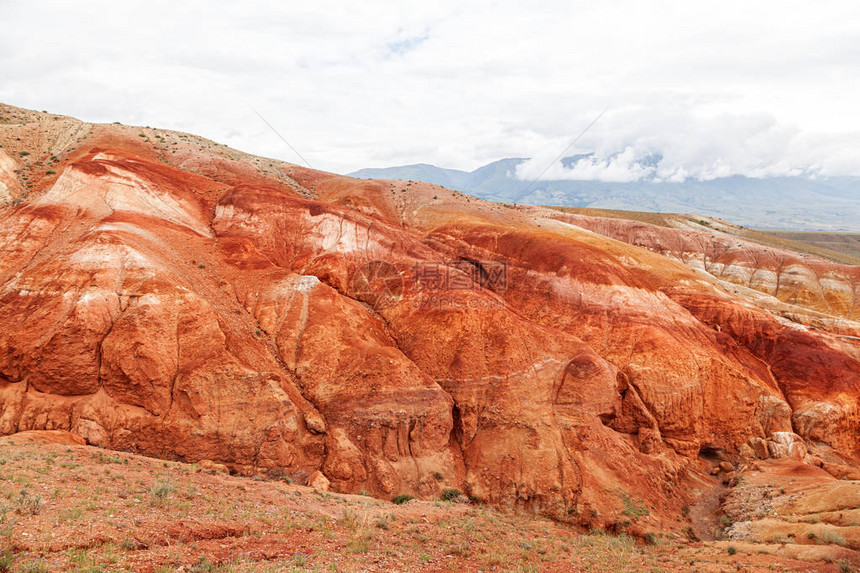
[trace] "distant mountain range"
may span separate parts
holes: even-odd
[[[348,175],[359,178],[416,180],[440,185],[487,200],[531,204],[661,212],[692,212],[720,218],[752,228],[771,229],[860,232],[860,177],[837,177],[823,178],[791,177],[754,178],[736,176],[704,181],[692,179],[676,183],[647,180],[624,183],[583,180],[542,180],[534,183],[516,178],[516,168],[525,158],[509,158],[493,162],[470,172],[420,164],[395,167],[362,169]],[[582,155],[563,159],[564,165],[571,166]]]

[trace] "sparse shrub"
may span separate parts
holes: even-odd
[[[339,521],[343,526],[350,530],[355,531],[359,529],[360,524],[358,516],[355,511],[349,509],[345,509],[341,518]]]
[[[847,542],[845,538],[837,533],[831,530],[827,530],[822,533],[820,537],[821,541],[827,544],[833,544],[841,546],[846,546]]]
[[[655,533],[651,532],[650,532],[646,534],[645,533],[644,540],[645,544],[648,545],[656,545],[658,541],[658,539]]]
[[[368,533],[361,534],[347,543],[347,548],[350,553],[367,553],[370,549],[370,543],[373,538],[372,534]]]
[[[167,502],[171,494],[175,492],[176,488],[171,484],[169,480],[160,480],[153,484],[149,490],[150,500],[153,505],[162,505]]]
[[[29,151],[21,150],[23,151],[19,151],[19,154],[21,157],[25,157],[30,155],[30,153]]]
[[[46,174],[51,175],[51,174],[55,174],[57,173],[56,170],[52,169],[47,169],[46,172]]]
[[[194,573],[213,573],[218,571],[222,571],[222,568],[215,564],[209,561],[206,556],[201,556],[199,559],[198,564],[191,567],[190,571]]]
[[[850,562],[844,559],[837,562],[839,569],[840,573],[853,573],[854,569]]]
[[[622,492],[618,494],[624,506],[624,510],[620,513],[635,520],[641,517],[646,517],[650,514],[650,510],[640,501],[635,499],[625,492]]]
[[[807,538],[811,540],[813,540],[817,537],[816,536],[814,532],[810,532],[807,534]]]
[[[50,570],[44,561],[40,560],[35,560],[31,561],[25,562],[19,570],[19,571],[23,572],[32,573],[50,573]]]
[[[459,497],[464,497],[461,491],[457,489],[453,488],[447,488],[442,491],[441,499],[447,501],[457,501]]]
[[[97,561],[89,553],[87,549],[80,549],[76,550],[70,549],[68,553],[70,562],[74,567],[74,571],[101,571],[101,569],[97,567]]]
[[[104,454],[99,452],[94,455],[94,459],[99,462],[105,464],[128,464],[128,460],[123,458],[118,455],[113,456]]]
[[[31,496],[28,494],[26,490],[22,490],[17,510],[18,513],[22,515],[37,515],[41,512],[45,505],[45,503],[42,499],[41,495]]]
[[[720,522],[723,527],[728,527],[732,525],[732,521],[731,520],[728,516],[724,515],[720,517]]]
[[[398,495],[393,499],[393,503],[400,505],[404,504],[413,499],[414,499],[414,497],[410,495],[406,494],[401,494],[399,495]]]
[[[83,509],[79,507],[75,507],[60,512],[58,516],[58,523],[67,523],[74,522],[81,518],[83,514]]]
[[[689,539],[690,540],[696,542],[700,541],[699,537],[698,536],[695,532],[691,525],[684,531]]]
[[[0,573],[6,573],[11,571],[14,560],[11,550],[5,549],[0,552]]]
[[[728,554],[730,555],[734,555],[737,553],[737,549],[733,546],[729,546],[727,549]]]

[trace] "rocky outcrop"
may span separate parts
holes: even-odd
[[[700,229],[711,227],[707,231],[688,229],[689,222],[685,217],[666,218],[673,226],[660,226],[640,221],[606,217],[592,217],[575,214],[556,213],[555,218],[624,242],[653,251],[707,273],[725,282],[769,295],[776,301],[855,321],[860,320],[860,267],[834,263],[784,249],[761,245],[738,236],[738,228],[717,220],[701,220]]]
[[[432,497],[454,487],[479,500],[594,526],[679,527],[675,518],[689,501],[686,481],[704,458],[746,459],[814,455],[828,463],[853,464],[857,451],[860,351],[852,339],[798,325],[722,287],[720,282],[663,255],[595,234],[549,210],[492,205],[428,184],[358,180],[252,158],[183,134],[94,125],[69,150],[54,138],[32,152],[33,162],[50,160],[57,176],[31,177],[27,200],[0,209],[0,433],[63,429],[103,447],[229,467],[232,471],[290,477],[323,490]],[[0,141],[8,151],[48,120],[57,134],[77,133],[74,120],[36,117]]]

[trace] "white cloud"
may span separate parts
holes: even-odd
[[[610,111],[577,146],[578,151],[595,151],[594,156],[568,171],[557,165],[546,172],[622,181],[646,175],[669,179],[684,176],[707,178],[723,174],[772,175],[792,173],[860,174],[860,117],[855,112],[860,83],[845,80],[860,73],[859,4],[850,2],[574,2],[401,2],[349,3],[341,0],[309,3],[249,2],[39,2],[6,1],[0,22],[0,101],[94,120],[139,123],[194,132],[247,151],[299,161],[253,112],[256,108],[315,167],[344,172],[363,167],[422,162],[468,169],[505,156],[535,156],[544,168],[597,113],[609,105]],[[664,158],[657,167],[645,160],[657,152]]]
[[[708,106],[677,103],[673,105],[650,104],[611,111],[566,156],[577,152],[594,152],[567,167],[542,153],[518,167],[518,176],[523,179],[578,179],[622,182],[649,179],[660,181],[682,181],[687,178],[704,180],[741,175],[750,177],[854,175],[860,173],[860,140],[856,137],[810,133],[777,121],[775,117],[766,113],[739,114],[721,110],[707,112]]]

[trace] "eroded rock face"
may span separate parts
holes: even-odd
[[[19,168],[17,162],[0,148],[0,205],[11,202],[15,190],[20,186],[14,172]]]
[[[172,458],[226,465],[233,471],[288,476],[341,491],[433,497],[453,486],[482,501],[597,526],[614,527],[624,515],[671,525],[688,499],[684,478],[697,470],[696,457],[715,450],[739,459],[817,455],[826,461],[852,464],[857,452],[860,364],[855,341],[790,323],[660,254],[595,235],[547,210],[510,208],[480,202],[432,185],[355,180],[280,164],[254,169],[250,159],[167,132],[147,144],[130,127],[94,126],[70,154],[51,147],[59,176],[36,181],[30,199],[0,212],[0,432],[67,430],[95,445]],[[353,278],[372,261],[384,261],[396,270],[396,295],[385,298]]]
[[[855,321],[860,319],[860,267],[838,264],[782,249],[764,246],[715,229],[713,233],[682,228],[686,222],[680,219],[675,223],[678,228],[664,227],[638,221],[601,217],[591,217],[573,214],[554,214],[555,218],[661,254],[707,273],[721,280],[767,294],[779,301]]]

